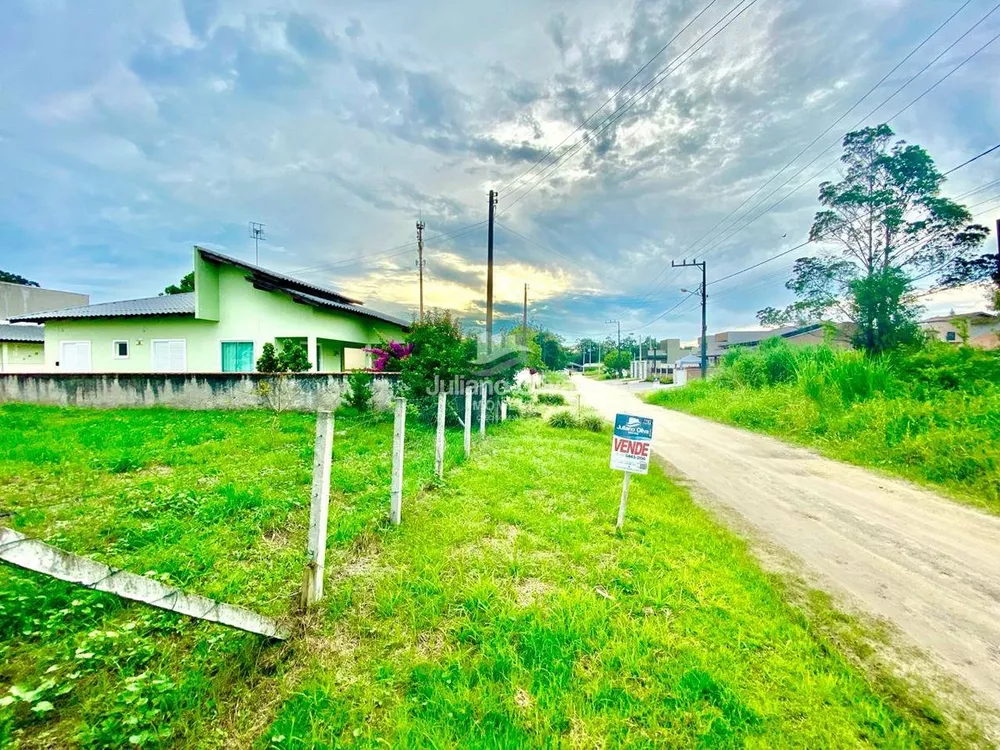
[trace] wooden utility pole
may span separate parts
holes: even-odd
[[[488,201],[488,259],[486,301],[486,324],[487,352],[489,355],[492,351],[493,317],[493,276],[494,254],[494,233],[495,211],[497,200],[495,191],[490,190]]]
[[[702,272],[701,295],[702,321],[701,346],[701,374],[703,380],[707,379],[708,360],[707,355],[707,284],[706,261],[699,262],[695,261],[689,262],[685,259],[683,262],[679,263],[672,261],[672,267],[700,267]]]
[[[522,316],[522,336],[523,338],[522,345],[527,347],[527,341],[528,337],[527,332],[527,308],[528,288],[528,284],[525,282],[524,287],[523,313]]]
[[[418,245],[418,259],[416,264],[419,271],[419,318],[422,322],[424,318],[424,299],[423,276],[425,263],[423,257],[423,231],[426,225],[421,221],[416,222]]]

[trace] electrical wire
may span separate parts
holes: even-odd
[[[737,4],[704,33],[673,61],[666,66],[654,77],[624,102],[593,130],[583,136],[546,170],[525,186],[520,187],[513,192],[523,191],[518,197],[506,205],[501,214],[506,213],[540,185],[549,176],[595,137],[605,132],[641,99],[648,95],[651,91],[671,74],[677,70],[740,17],[747,10],[760,0],[740,0]],[[710,36],[711,31],[738,8],[738,12]],[[700,41],[702,45],[682,61],[677,61],[693,49]]]
[[[524,176],[530,173],[590,122],[593,118],[620,94],[645,70],[669,48],[682,34],[713,6],[720,0],[712,0],[697,14],[626,81],[609,97],[567,136],[558,144],[550,149],[532,165],[502,187],[499,192],[505,192],[514,185],[521,182]]]

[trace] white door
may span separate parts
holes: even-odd
[[[152,372],[186,372],[186,340],[181,339],[177,340],[152,340]]]
[[[59,372],[91,372],[91,346],[90,341],[61,341],[60,346]]]

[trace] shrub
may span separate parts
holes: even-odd
[[[423,320],[414,322],[405,340],[410,347],[409,355],[399,360],[400,376],[400,392],[414,408],[420,421],[431,422],[436,418],[437,390],[442,386],[446,387],[457,378],[459,381],[472,379],[472,363],[475,353],[475,340],[464,338],[459,327],[458,320],[446,312],[430,311]]]
[[[347,404],[360,413],[366,411],[371,403],[372,395],[372,386],[374,379],[373,373],[362,370],[355,370],[347,378],[350,387],[350,391],[346,398]]]
[[[304,346],[296,342],[287,342],[283,345],[281,353],[278,356],[279,365],[283,368],[278,371],[304,372],[310,370],[312,366],[309,360],[307,351]]]
[[[579,419],[579,425],[582,429],[598,433],[604,431],[609,426],[608,423],[596,414],[588,414]]]
[[[578,422],[574,413],[568,409],[564,409],[555,412],[549,417],[548,422],[549,426],[559,428],[574,428],[578,426]]]
[[[559,393],[540,393],[537,397],[538,404],[561,406],[566,405],[566,399],[564,395]]]
[[[265,373],[275,373],[282,372],[286,369],[283,365],[276,353],[275,346],[269,342],[264,344],[261,355],[256,362],[256,368],[258,372]]]

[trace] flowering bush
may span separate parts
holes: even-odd
[[[399,372],[402,368],[402,362],[412,354],[414,344],[395,341],[393,340],[364,350],[374,356],[372,368],[374,372]]]

